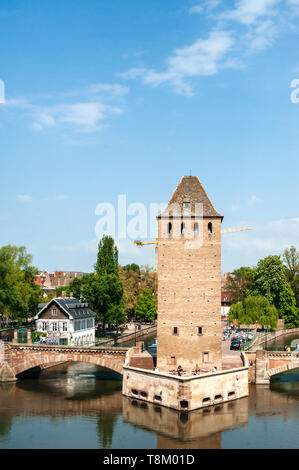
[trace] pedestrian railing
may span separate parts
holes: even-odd
[[[258,334],[255,334],[251,340],[246,342],[247,343],[243,343],[240,347],[240,351],[241,350],[245,351],[250,349],[253,345],[257,339],[258,338]]]

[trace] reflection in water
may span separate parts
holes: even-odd
[[[123,411],[124,421],[146,429],[149,429],[157,433],[158,439],[157,443],[159,448],[167,448],[168,445],[172,448],[201,448],[212,447],[208,444],[209,438],[213,443],[213,448],[221,448],[221,431],[245,425],[248,420],[248,402],[247,398],[224,404],[187,413],[181,412],[151,404],[146,404],[136,400],[125,397],[123,399]]]
[[[148,449],[187,448],[216,448],[299,447],[296,439],[299,429],[299,415],[298,396],[299,392],[298,371],[292,371],[295,381],[291,382],[284,374],[283,381],[271,383],[271,389],[267,386],[250,386],[250,397],[186,414],[166,408],[123,397],[121,393],[121,382],[118,377],[92,364],[80,363],[67,363],[42,371],[38,378],[0,385],[0,448],[139,448]]]
[[[283,393],[287,393],[288,396],[299,397],[299,369],[294,369],[289,371],[276,375],[271,378],[271,386],[270,384],[271,389]]]

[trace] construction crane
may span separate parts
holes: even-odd
[[[222,235],[227,234],[236,233],[238,232],[252,230],[252,228],[250,227],[241,227],[239,228],[230,228],[222,230],[221,233]]]
[[[156,242],[143,242],[135,239],[134,244],[140,247],[141,247],[145,245],[156,245],[155,248],[155,274],[157,271],[157,258],[158,244],[157,240]]]

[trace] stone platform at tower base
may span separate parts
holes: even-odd
[[[248,396],[248,366],[193,376],[174,376],[168,373],[158,372],[150,370],[142,369],[125,365],[123,368],[123,394],[126,396],[177,410],[189,411],[234,400]]]

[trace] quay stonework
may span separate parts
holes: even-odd
[[[158,314],[157,337],[157,367],[154,371],[135,367],[125,364],[123,376],[123,395],[158,404],[175,409],[188,411],[248,396],[248,359],[242,354],[243,368],[225,369],[222,362],[221,301],[221,224],[224,217],[216,211],[199,180],[196,176],[184,176],[172,196],[166,209],[158,217]],[[178,376],[178,369],[182,370]]]

